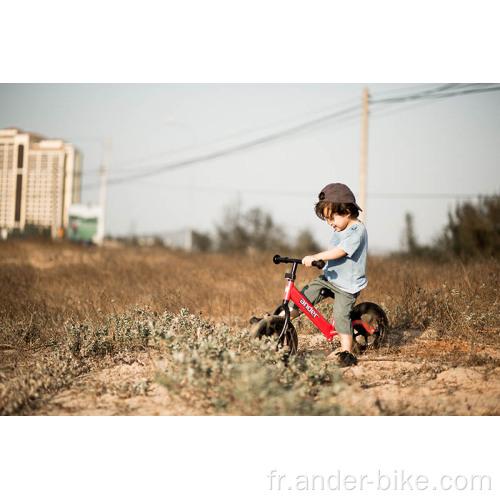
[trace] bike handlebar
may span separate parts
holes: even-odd
[[[280,255],[276,255],[273,257],[273,261],[275,264],[286,263],[293,263],[302,264],[302,259],[297,259],[285,257],[281,257]],[[319,261],[314,261],[312,262],[312,266],[319,268],[317,269],[321,269],[327,264],[322,260],[317,260]]]

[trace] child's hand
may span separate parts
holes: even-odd
[[[306,266],[307,267],[312,267],[312,262],[316,260],[315,256],[305,256],[302,260],[302,264]]]

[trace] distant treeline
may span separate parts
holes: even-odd
[[[242,211],[238,203],[236,205],[225,208],[221,223],[216,225],[214,235],[194,231],[192,237],[193,249],[206,252],[239,253],[257,251],[291,252],[297,255],[304,255],[321,251],[310,230],[304,229],[300,231],[294,241],[290,240],[281,227],[274,222],[272,215],[257,207]]]
[[[421,245],[418,241],[414,227],[414,219],[411,213],[405,213],[405,225],[402,236],[401,250],[392,255],[408,257],[418,257],[443,260],[454,256],[464,260],[480,257],[500,258],[500,195],[480,197],[476,202],[467,201],[460,203],[448,214],[448,221],[441,232],[430,245]],[[257,207],[243,211],[239,203],[224,208],[220,223],[215,225],[215,232],[192,231],[192,249],[199,252],[222,253],[243,253],[269,251],[292,254],[296,256],[301,256],[319,252],[322,248],[315,240],[310,230],[304,227],[295,238],[290,238],[274,220],[272,215]],[[38,228],[29,226],[23,234],[12,233],[8,237],[21,238],[50,238],[49,230],[43,231]],[[110,238],[128,245],[140,244],[139,237]],[[165,246],[165,242],[161,236],[149,238],[154,246]]]
[[[439,258],[453,256],[466,260],[480,256],[485,257],[500,257],[500,194],[481,198],[476,202],[464,202],[457,205],[454,211],[448,213],[448,222],[440,234],[430,246],[424,246],[419,244],[415,235],[412,215],[407,212],[405,220],[406,224],[403,241],[404,250],[402,253],[406,255]]]

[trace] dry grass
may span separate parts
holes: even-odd
[[[476,260],[466,264],[458,260],[446,262],[436,262],[417,260],[391,259],[372,259],[370,266],[370,285],[362,295],[361,300],[372,297],[386,309],[393,329],[404,328],[429,329],[434,331],[437,339],[463,340],[480,344],[500,346],[500,317],[499,308],[500,262],[496,259]]]
[[[126,337],[128,318],[138,318],[131,311],[145,311],[149,318],[160,317],[167,311],[175,317],[184,308],[213,325],[224,323],[234,332],[246,327],[251,316],[273,311],[280,303],[284,285],[283,275],[288,267],[272,265],[272,255],[239,256],[196,254],[189,255],[158,248],[86,248],[72,245],[22,241],[9,241],[0,243],[0,411],[9,414],[30,413],[45,395],[68,386],[81,374],[130,351],[151,348],[151,337],[142,338],[136,322],[133,337]],[[489,348],[500,349],[498,294],[500,263],[492,259],[464,264],[459,261],[439,263],[393,258],[370,258],[368,271],[369,285],[358,299],[377,302],[386,309],[392,328],[391,341],[378,354],[403,361],[418,357],[432,363],[445,363],[455,366],[498,367],[498,359],[487,354]],[[297,287],[313,279],[318,270],[300,268]],[[299,321],[299,333],[314,330],[311,325]],[[410,342],[402,333],[410,330],[420,332]]]

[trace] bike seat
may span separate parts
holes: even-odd
[[[326,288],[322,288],[319,293],[322,296],[325,298],[330,298],[335,299],[335,294],[330,289]]]

